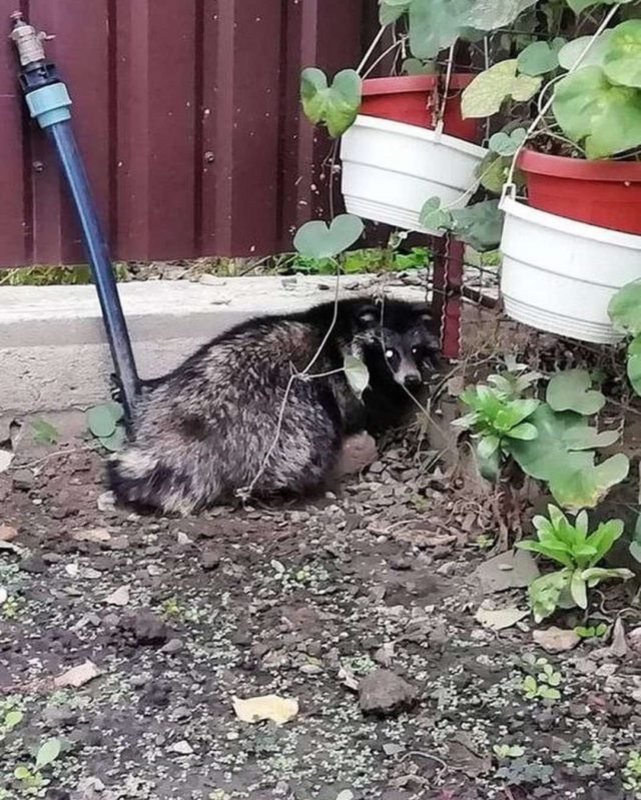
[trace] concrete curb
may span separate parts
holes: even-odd
[[[103,331],[98,303],[93,286],[54,286],[50,287],[0,287],[0,415],[11,413],[19,414],[86,407],[107,399],[112,366]],[[144,378],[157,377],[172,369],[202,344],[238,323],[255,316],[302,310],[332,298],[335,285],[333,278],[303,277],[217,278],[205,275],[202,282],[172,281],[131,282],[120,285],[121,298],[130,329],[139,371]],[[425,289],[418,280],[413,286],[397,279],[382,281],[371,276],[341,278],[341,296],[359,296],[382,286],[391,296],[418,301],[425,299]]]

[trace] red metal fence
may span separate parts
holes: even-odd
[[[0,0],[0,25],[4,19],[8,36],[10,13],[19,5],[29,22],[57,37],[47,45],[47,53],[60,67],[74,101],[74,124],[115,257],[121,260],[166,260],[213,256],[265,255],[291,249],[291,230],[308,218],[324,194],[313,190],[319,179],[317,167],[328,146],[297,112],[300,67],[319,63],[331,71],[354,65],[376,26],[377,3],[372,0],[21,0]],[[83,260],[78,231],[61,186],[55,159],[43,136],[26,117],[16,83],[16,60],[9,40],[0,44],[0,265],[78,263]]]

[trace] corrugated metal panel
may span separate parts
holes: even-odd
[[[291,231],[318,209],[319,164],[327,152],[327,144],[297,112],[300,67],[318,63],[331,71],[354,65],[375,24],[376,4],[368,0],[48,0],[23,0],[20,7],[32,23],[57,37],[48,44],[48,55],[59,65],[74,100],[74,124],[115,258],[122,260],[165,260],[212,256],[263,255],[291,249]],[[26,119],[16,83],[16,63],[10,42],[0,44],[0,265],[77,263],[83,260],[78,231],[59,179],[55,157],[41,133]],[[0,0],[0,18],[7,20],[18,0]]]

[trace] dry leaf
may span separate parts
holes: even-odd
[[[61,675],[57,677],[54,681],[55,686],[59,688],[71,687],[75,688],[79,688],[86,684],[102,673],[92,661],[88,660],[76,667],[70,669]]]
[[[272,721],[279,725],[283,725],[296,717],[299,710],[298,700],[294,699],[288,699],[273,695],[255,697],[244,700],[236,697],[232,698],[233,707],[237,717],[243,722],[254,723],[266,720]]]
[[[18,534],[16,529],[8,525],[0,525],[0,541],[4,541],[6,542],[11,541],[16,538]]]
[[[352,691],[358,691],[359,687],[359,682],[350,669],[342,665],[338,672],[338,677],[342,684]]]
[[[72,538],[76,541],[83,542],[104,543],[110,541],[112,537],[108,530],[105,528],[92,528],[90,529],[76,531],[72,534]]]
[[[537,630],[533,632],[533,638],[536,643],[545,650],[550,653],[561,653],[573,649],[580,642],[580,638],[572,629],[561,629],[552,625],[550,628],[543,630]]]
[[[511,607],[500,609],[492,609],[480,607],[475,616],[476,620],[485,627],[495,631],[506,629],[512,627],[527,616],[530,612],[521,610],[515,607]]]
[[[615,622],[612,634],[610,648],[610,653],[618,658],[623,658],[628,654],[629,648],[627,643],[624,625],[620,616]]]
[[[511,550],[489,559],[480,565],[476,570],[473,577],[478,580],[484,594],[496,593],[515,588],[526,588],[540,573],[538,567],[531,554],[524,550]]]
[[[108,604],[122,607],[128,604],[130,596],[129,585],[123,585],[117,589],[105,598],[105,602]]]

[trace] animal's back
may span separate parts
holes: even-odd
[[[187,514],[250,485],[255,478],[255,494],[268,495],[286,489],[302,491],[318,483],[330,468],[340,446],[342,419],[332,386],[328,380],[292,380],[283,415],[279,421],[284,396],[292,375],[303,370],[314,356],[322,339],[315,326],[295,318],[265,319],[242,325],[202,348],[173,373],[146,386],[133,418],[134,442],[110,463],[110,480],[119,500]],[[315,366],[320,371],[328,364],[324,356]]]

